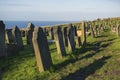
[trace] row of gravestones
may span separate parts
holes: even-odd
[[[115,32],[119,38],[120,36],[120,17],[115,17],[117,18],[112,18],[98,19],[91,22],[92,21],[87,22],[90,23],[91,28],[90,26],[91,32],[93,37],[97,37],[101,31],[105,31],[107,29],[105,28],[110,28],[112,32]],[[97,35],[96,33],[97,31]],[[97,28],[99,29],[96,29]]]
[[[118,38],[119,36],[120,38],[120,24],[115,24],[117,25],[114,24],[112,25],[111,26],[111,31],[116,33]]]
[[[15,51],[13,52],[16,53],[15,48],[17,48],[19,52],[19,50],[23,50],[24,47],[23,46],[22,37],[20,36],[26,36],[27,40],[27,44],[32,44],[33,46],[37,61],[37,64],[40,72],[41,72],[47,69],[52,65],[52,61],[51,58],[47,41],[46,34],[44,33],[46,30],[42,28],[38,27],[36,29],[32,23],[29,23],[27,29],[21,31],[21,34],[19,28],[16,26],[11,29],[6,29],[6,32],[5,29],[5,25],[2,20],[1,22],[0,20],[0,57],[3,56],[7,55],[5,49],[5,32],[6,34],[6,42],[8,43],[7,46],[7,52]],[[65,46],[67,46],[71,52],[75,49],[75,43],[78,48],[80,45],[80,39],[76,34],[76,29],[71,24],[69,27],[65,27],[61,28],[60,26],[52,28],[49,29],[51,29],[49,33],[50,37],[52,34],[52,39],[54,39],[56,43],[58,54],[59,57],[61,58],[66,55]],[[99,34],[99,31],[101,27],[105,28],[101,25],[100,27],[96,25],[94,28],[90,25],[89,25],[91,31],[91,35],[92,33],[93,37],[96,37],[97,34]],[[82,23],[82,41],[81,41],[83,45],[85,45],[86,39],[85,23],[83,21]],[[118,26],[117,29],[119,36],[120,34],[120,26]]]
[[[32,44],[33,46],[37,61],[37,62],[39,69],[41,72],[45,70],[51,66],[52,65],[52,61],[50,55],[47,39],[45,33],[44,33],[42,28],[39,27],[35,28],[34,29],[34,25],[30,23],[27,28],[25,32],[20,32],[19,28],[16,26],[11,29],[6,29],[5,31],[5,25],[2,20],[1,22],[0,20],[0,57],[5,56],[11,53],[15,53],[17,52],[15,50],[19,51],[24,49],[23,44],[21,33],[24,35],[26,35],[27,39],[27,44]],[[78,47],[80,46],[80,39],[76,36],[75,38],[75,28],[71,25],[68,27],[64,27],[62,30],[64,31],[61,31],[61,27],[57,26],[59,27],[54,28],[54,38],[56,43],[58,54],[59,57],[61,58],[66,55],[65,47],[66,45],[69,49],[71,51],[75,50],[75,40]],[[82,25],[83,27],[83,32],[82,43],[84,44],[86,40],[85,36],[85,32],[84,21]],[[6,37],[7,49],[5,47],[5,35]],[[8,52],[6,55],[6,51]]]
[[[0,57],[9,55],[15,53],[17,52],[15,51],[18,51],[23,50],[23,46],[22,39],[20,32],[20,31],[17,26],[13,27],[13,29],[6,29],[5,31],[5,25],[2,20],[1,22],[0,20]],[[7,44],[5,46],[5,41],[6,41]],[[5,40],[5,36],[6,36],[6,40]]]
[[[42,28],[41,27],[38,27],[34,28],[34,30],[32,40],[33,46],[37,61],[37,65],[39,69],[40,73],[41,72],[49,68],[52,64],[52,62],[49,50],[47,39],[45,34]],[[67,46],[71,52],[75,50],[75,40],[77,45],[78,43],[79,45],[76,46],[80,46],[80,40],[80,39],[75,37],[75,30],[73,26],[71,25],[68,27],[64,27],[63,29],[59,26],[54,27],[53,30],[52,35],[54,35],[54,38],[56,45],[58,53],[58,57],[61,58],[64,56],[66,56],[66,53],[65,46]],[[82,37],[83,41],[82,42],[84,46],[86,40],[85,31],[84,22],[83,24],[83,35]]]

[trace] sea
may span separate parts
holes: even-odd
[[[32,23],[36,26],[41,26],[42,27],[47,26],[51,26],[61,24],[72,23],[77,22],[79,21],[4,21],[4,23],[7,29],[9,29],[15,26],[16,25],[18,26],[16,27],[22,28],[26,28],[29,22],[30,23],[31,22]]]

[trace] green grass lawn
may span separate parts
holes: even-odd
[[[26,42],[24,37],[23,39],[24,43],[25,47],[24,47],[25,49],[18,54],[17,54],[14,56],[7,57],[3,58],[0,59],[0,66],[2,69],[2,80],[78,80],[76,79],[81,80],[120,80],[120,40],[118,37],[117,39],[116,33],[113,33],[108,30],[108,31],[100,33],[103,35],[101,35],[97,38],[92,38],[91,36],[87,36],[87,39],[86,48],[83,48],[77,49],[72,53],[70,53],[66,47],[68,55],[62,59],[59,59],[57,56],[57,52],[56,47],[54,43],[50,43],[49,46],[53,63],[53,66],[48,70],[44,72],[40,73],[38,70],[34,52],[33,53],[33,49],[30,46],[26,45]]]

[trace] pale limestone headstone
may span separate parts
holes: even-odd
[[[75,37],[75,44],[76,48],[80,48],[81,42],[80,37],[76,36]]]
[[[49,48],[46,36],[45,35],[42,28],[38,27],[37,27],[34,29],[32,41],[34,49],[35,54],[37,61],[37,65],[39,69],[40,72],[42,72],[48,69],[48,67],[49,69],[52,64],[51,56],[50,55]]]
[[[59,58],[63,58],[61,57],[66,56],[66,53],[64,45],[62,32],[60,27],[59,26],[55,28],[54,29],[54,37],[56,44]]]
[[[5,56],[5,23],[4,25],[3,21],[0,21],[0,57]]]

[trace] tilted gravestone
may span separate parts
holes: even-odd
[[[4,25],[3,21],[0,21],[0,57],[5,56],[5,23]]]
[[[75,34],[76,37],[77,35],[77,30],[76,26],[74,26]]]
[[[80,48],[81,42],[80,37],[76,36],[75,37],[75,44],[76,48]]]
[[[94,29],[95,33],[95,37],[98,37],[98,25],[95,25]]]
[[[54,37],[56,44],[59,58],[62,58],[62,56],[66,56],[66,53],[64,45],[62,32],[60,27],[59,26],[55,28],[54,29]]]
[[[26,35],[27,39],[27,44],[32,44],[32,39],[34,28],[35,27],[32,23],[28,23]]]
[[[17,46],[18,44],[19,50],[23,50],[24,49],[23,44],[21,33],[18,27],[16,26],[14,26],[12,30],[13,40],[15,44],[16,42]]]
[[[48,69],[48,67],[49,69],[52,64],[51,56],[50,55],[49,48],[46,36],[45,35],[42,28],[38,27],[37,27],[34,29],[32,41],[34,49],[35,54],[37,61],[37,65],[39,69],[40,72],[42,72]]]
[[[120,37],[120,25],[118,23],[117,28],[117,36]]]
[[[71,50],[71,52],[75,50],[75,42],[74,38],[75,36],[74,28],[71,24],[67,29],[68,42],[68,48],[70,52]]]
[[[86,43],[86,31],[85,26],[85,22],[82,22],[82,33],[81,37],[82,41],[82,45],[85,45]]]
[[[50,38],[54,40],[54,36],[53,27],[50,27],[49,30],[49,34]]]
[[[67,27],[63,27],[62,30],[63,37],[63,41],[65,46],[68,47],[68,42],[67,31]]]
[[[6,29],[6,41],[8,44],[13,43],[13,38],[12,33],[12,29]]]
[[[90,24],[90,29],[92,37],[95,38],[95,36],[94,31],[92,26]]]

